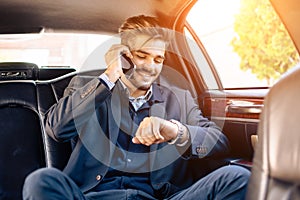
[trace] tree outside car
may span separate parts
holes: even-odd
[[[241,57],[240,68],[245,71],[249,70],[256,75],[259,80],[266,80],[270,87],[284,72],[296,65],[299,61],[299,55],[284,26],[281,22],[270,3],[268,0],[241,0],[240,13],[235,16],[234,28],[236,35],[231,42],[233,50]]]

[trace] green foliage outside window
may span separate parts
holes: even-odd
[[[268,84],[270,85],[289,69],[294,66],[299,62],[299,56],[292,41],[285,28],[276,14],[268,0],[241,0],[240,14],[236,15],[234,27],[236,35],[231,42],[234,50],[241,58],[240,68],[245,71],[249,70],[256,75],[259,80],[267,80]]]

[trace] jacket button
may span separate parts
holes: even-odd
[[[96,178],[97,181],[100,181],[101,179],[101,175],[97,175]]]

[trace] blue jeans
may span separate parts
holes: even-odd
[[[131,189],[119,190],[110,190],[99,192],[92,192],[85,194],[82,193],[77,185],[66,175],[62,172],[54,168],[46,168],[35,171],[26,178],[23,190],[23,200],[35,200],[39,199],[44,200],[67,200],[71,199],[86,200],[91,200],[95,199],[102,200],[146,200],[156,199],[145,192]],[[218,169],[199,180],[188,188],[174,194],[165,200],[195,200],[193,199],[202,200],[206,200],[210,199],[215,200],[241,200],[245,198],[248,180],[250,175],[250,171],[241,167],[235,166],[226,166]]]

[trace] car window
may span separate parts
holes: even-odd
[[[281,75],[294,66],[299,62],[299,56],[286,30],[268,0],[201,0],[196,3],[187,17],[187,21],[192,30],[186,28],[185,33],[190,36],[193,30],[204,46],[217,71],[224,88],[242,88],[267,87],[271,86],[279,79]],[[201,64],[197,63],[200,69]],[[215,89],[211,85],[210,89]]]
[[[89,61],[96,50],[98,55],[97,58],[103,58],[103,55],[109,47],[108,41],[110,41],[112,36],[99,34],[69,33],[44,33],[40,34],[23,34],[0,35],[0,62],[29,62],[37,64],[40,67],[71,67],[80,70],[87,70],[91,68],[104,68],[105,66],[103,59],[101,60],[93,59],[93,61]]]
[[[203,45],[201,49],[195,40],[194,39],[193,35],[190,33],[188,28],[186,27],[184,28],[185,34],[187,39],[186,40],[188,45],[195,60],[195,61],[199,67],[199,72],[200,70],[201,75],[204,80],[206,84],[207,88],[212,89],[218,89],[219,87],[218,82],[217,84],[216,78],[214,74],[210,65],[209,64],[207,59],[203,53]]]

